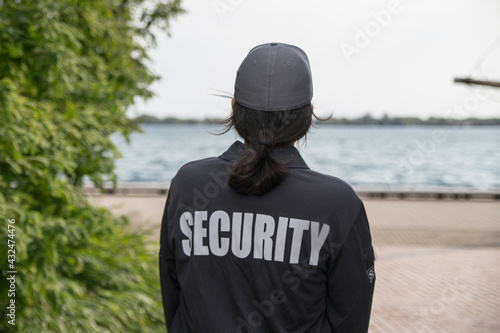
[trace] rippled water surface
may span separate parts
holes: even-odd
[[[299,146],[301,153],[311,169],[339,177],[356,186],[399,186],[415,188],[442,187],[468,187],[480,189],[500,189],[500,127],[408,127],[390,126],[382,127],[360,126],[331,126],[325,125],[314,129],[308,136],[307,143]],[[143,125],[144,133],[133,134],[129,145],[118,134],[113,138],[124,157],[117,162],[117,171],[119,182],[140,182],[168,184],[180,166],[192,160],[221,155],[238,137],[232,132],[219,136],[208,133],[222,128],[215,125]]]

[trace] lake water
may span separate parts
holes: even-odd
[[[302,156],[311,169],[342,178],[352,185],[362,187],[401,187],[413,189],[441,187],[470,188],[485,190],[500,189],[500,127],[468,127],[340,126],[324,125],[318,128],[314,128],[308,136],[307,141],[299,146]],[[209,133],[222,128],[216,125],[152,125],[142,125],[144,133],[132,134],[130,145],[119,135],[112,136],[123,156],[117,163],[118,182],[160,183],[168,185],[180,166],[190,161],[220,155],[238,138],[233,132],[218,136]]]

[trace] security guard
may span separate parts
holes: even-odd
[[[166,324],[169,333],[186,332],[344,332],[352,333],[368,331],[375,277],[373,252],[369,227],[363,203],[348,184],[337,178],[311,171],[293,144],[307,134],[312,122],[312,80],[308,58],[300,48],[282,43],[271,43],[254,47],[243,61],[237,73],[231,116],[225,122],[228,131],[233,127],[245,142],[237,141],[221,156],[188,163],[182,167],[172,181],[162,221],[160,257],[160,275]]]

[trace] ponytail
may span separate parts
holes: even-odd
[[[245,194],[253,193],[251,194],[261,195],[280,184],[288,172],[285,163],[277,160],[271,156],[272,146],[261,143],[249,149],[246,155],[236,162],[230,175],[229,181],[229,185],[234,188],[237,192]]]
[[[221,134],[228,132],[233,127],[244,140],[248,147],[246,154],[235,163],[229,177],[229,185],[239,193],[261,195],[271,190],[282,182],[288,173],[287,165],[290,161],[279,161],[271,155],[275,148],[293,145],[294,142],[306,136],[312,123],[313,110],[311,104],[293,110],[283,111],[261,111],[250,109],[234,103],[232,114],[221,123],[227,126]]]

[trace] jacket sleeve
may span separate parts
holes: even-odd
[[[327,316],[332,327],[332,332],[341,333],[367,333],[368,329],[375,281],[374,260],[374,254],[371,242],[371,236],[365,210],[362,204],[356,219],[352,225],[346,238],[340,247],[334,247],[332,251],[339,251],[329,263],[328,274]]]
[[[168,240],[169,211],[170,195],[169,196],[166,203],[162,220],[160,240],[159,265],[161,289],[164,312],[167,329],[169,329],[179,306],[180,292],[180,287],[178,282],[175,261],[174,244],[170,244]]]

